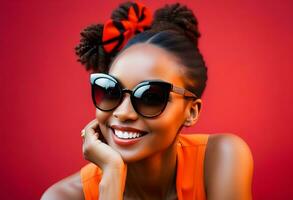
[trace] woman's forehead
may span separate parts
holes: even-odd
[[[109,73],[117,78],[125,85],[135,85],[142,81],[146,80],[159,79],[165,81],[170,82],[177,85],[183,85],[183,81],[184,75],[183,68],[180,64],[175,56],[165,50],[154,45],[148,44],[142,43],[144,44],[137,44],[130,47],[124,51],[115,59],[110,68]]]

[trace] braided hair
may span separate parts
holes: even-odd
[[[196,94],[200,99],[206,86],[207,76],[207,68],[202,55],[198,47],[198,40],[200,36],[198,29],[198,22],[192,10],[179,3],[174,3],[176,4],[167,5],[156,10],[152,21],[149,27],[144,27],[144,31],[135,32],[134,36],[129,39],[125,45],[111,52],[107,52],[103,46],[102,36],[104,24],[92,25],[84,29],[81,33],[81,38],[80,43],[75,47],[76,53],[79,57],[78,61],[85,65],[87,71],[100,72],[107,73],[115,57],[129,47],[138,43],[147,43],[156,45],[174,54],[185,67],[185,74],[187,78],[185,82],[185,87]],[[129,9],[138,3],[127,2],[120,5],[111,15],[111,19],[116,20],[127,20],[129,16]]]

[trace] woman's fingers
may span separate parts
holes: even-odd
[[[83,154],[85,159],[90,161],[98,165],[103,168],[107,166],[114,166],[119,164],[120,165],[122,160],[121,155],[114,150],[110,147],[110,146],[103,142],[98,138],[102,136],[102,134],[99,128],[99,124],[97,120],[95,119],[90,122],[82,131],[83,139]]]
[[[92,121],[88,123],[84,129],[85,129],[87,133],[89,133],[93,134],[97,132],[100,133],[99,123],[97,119],[96,119],[92,120]]]
[[[83,145],[83,149],[85,154],[86,154],[90,153],[88,152],[94,150],[101,141],[98,139],[99,135],[100,134],[96,131],[99,129],[99,124],[97,120],[95,119],[86,125],[86,126],[82,131],[83,136],[83,140],[84,144]]]
[[[84,142],[87,141],[96,141],[98,138],[100,133],[99,124],[97,120],[95,119],[93,120],[89,123],[86,126],[81,132],[81,136],[82,136]]]

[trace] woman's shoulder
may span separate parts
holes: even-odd
[[[226,157],[232,159],[232,158],[236,159],[239,158],[243,159],[245,158],[247,162],[252,162],[252,154],[250,148],[246,142],[240,137],[235,134],[229,133],[214,134],[198,133],[188,134],[179,134],[179,143],[182,147],[195,146],[203,146],[205,149],[205,159],[207,163],[210,160],[214,160],[221,157],[222,158]],[[223,159],[219,159],[220,163]]]
[[[221,196],[225,199],[223,195],[231,195],[235,194],[239,195],[246,197],[245,199],[251,199],[251,188],[253,172],[253,159],[251,151],[247,143],[240,137],[235,134],[228,133],[226,134],[211,134],[207,143],[205,155],[204,167],[205,175],[205,182],[207,193],[210,195],[217,197]]]
[[[235,166],[244,164],[243,167],[252,167],[253,160],[252,153],[249,146],[241,137],[231,133],[225,133],[223,134],[211,134],[209,135],[206,147],[205,158],[205,164],[206,164],[208,168],[210,164],[212,166],[218,165]],[[232,164],[234,165],[229,165]]]
[[[53,199],[58,200],[80,200],[84,199],[84,195],[83,193],[81,179],[80,175],[80,171],[77,172],[59,181],[48,188],[43,194],[41,198],[41,200],[49,200]]]
[[[221,134],[210,134],[208,138],[207,145],[206,156],[211,157],[216,157],[221,156],[221,157],[225,156],[229,156],[231,159],[231,156],[241,155],[243,157],[241,158],[247,157],[247,156],[252,158],[252,154],[251,153],[250,148],[246,142],[239,136],[235,134],[229,133],[225,133]]]

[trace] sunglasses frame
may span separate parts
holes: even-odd
[[[140,115],[147,118],[153,118],[158,116],[164,111],[167,104],[170,93],[171,92],[181,95],[185,98],[188,99],[196,99],[198,98],[195,94],[188,90],[180,87],[175,86],[171,83],[156,79],[152,80],[145,80],[139,83],[131,90],[127,89],[128,88],[123,88],[123,84],[116,78],[113,76],[109,74],[101,73],[92,73],[91,75],[90,73],[90,78],[92,99],[95,106],[97,108],[102,111],[110,112],[117,108],[122,102],[124,98],[125,93],[129,93],[130,95],[132,105],[135,111]],[[167,94],[166,99],[164,103],[164,107],[162,108],[160,112],[154,115],[144,115],[138,111],[134,102],[134,94],[136,90],[143,86],[148,85],[152,85],[150,84],[157,85],[155,84],[163,85],[164,89],[168,90]],[[105,78],[109,79],[118,84],[121,93],[121,97],[119,101],[115,107],[111,109],[105,110],[98,107],[97,106],[94,95],[94,86],[93,88],[95,81],[99,78]]]

